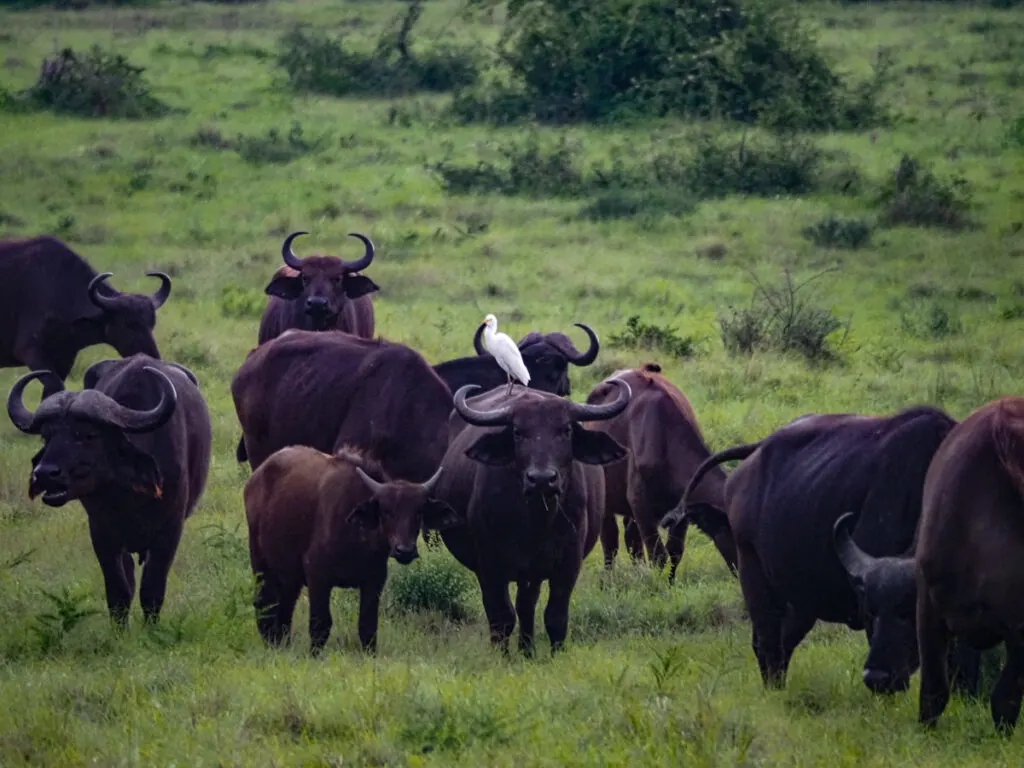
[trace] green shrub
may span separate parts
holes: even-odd
[[[830,215],[807,227],[802,230],[802,235],[819,247],[832,248],[858,249],[867,245],[871,239],[872,231],[872,225],[863,219],[851,218],[844,218]]]
[[[926,339],[939,339],[958,334],[962,331],[962,321],[956,313],[943,303],[939,301],[915,301],[901,311],[900,318],[903,329],[909,334],[916,337]]]
[[[968,183],[961,177],[941,179],[914,158],[904,155],[891,178],[883,187],[878,199],[882,207],[881,223],[887,226],[907,225],[940,227],[955,230],[967,228],[972,224],[969,214],[971,196]]]
[[[699,137],[685,173],[687,186],[695,193],[704,197],[719,197],[731,194],[745,194],[767,196],[779,194],[800,194],[814,189],[822,157],[820,150],[809,140],[790,136],[773,137],[763,140],[748,140],[746,136],[737,141],[717,138],[708,132]]]
[[[240,157],[247,162],[255,165],[272,163],[281,164],[288,163],[302,156],[319,150],[326,143],[326,136],[309,141],[305,137],[301,124],[296,121],[292,125],[287,135],[283,137],[276,128],[269,129],[267,134],[249,136],[239,133],[233,145]]]
[[[67,48],[44,60],[36,83],[17,94],[7,94],[3,101],[5,109],[26,108],[47,109],[55,112],[86,117],[141,118],[161,116],[169,112],[169,107],[151,94],[148,85],[142,76],[143,68],[133,66],[122,55],[105,52],[98,46],[94,46],[88,53],[82,54]]]
[[[266,296],[260,291],[229,286],[224,286],[221,291],[220,304],[221,313],[226,317],[243,318],[257,318],[261,316],[266,306]]]
[[[390,569],[388,582],[391,604],[401,612],[437,611],[450,620],[458,622],[464,621],[470,613],[465,600],[475,585],[470,573],[451,557],[442,554],[427,553],[411,566]]]
[[[680,336],[674,327],[644,323],[636,314],[627,319],[624,332],[611,335],[609,342],[612,347],[662,352],[668,356],[684,359],[692,357],[696,350],[696,340],[690,336]]]

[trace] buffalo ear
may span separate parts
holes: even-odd
[[[303,286],[301,276],[276,275],[265,288],[265,293],[270,296],[274,296],[286,300],[293,300],[299,297],[302,291]]]
[[[574,459],[583,463],[593,465],[602,465],[624,458],[627,452],[625,448],[605,433],[586,429],[577,423],[572,423],[572,451]]]
[[[456,527],[465,521],[446,503],[436,499],[428,499],[424,507],[423,514],[424,522],[427,527],[436,530],[441,530]]]
[[[153,457],[149,454],[137,448],[126,439],[121,439],[120,454],[118,470],[127,479],[127,484],[133,491],[159,499],[163,496],[162,475]]]
[[[465,452],[465,456],[473,460],[491,466],[507,466],[515,460],[514,439],[511,427],[506,427],[499,432],[482,434]]]
[[[362,296],[379,290],[379,287],[368,277],[361,275],[350,275],[345,277],[344,282],[344,291],[348,299],[355,300]]]
[[[83,389],[94,389],[96,385],[109,370],[112,366],[116,365],[119,361],[111,359],[96,362],[85,371],[83,378]]]
[[[376,528],[380,522],[380,510],[378,500],[372,497],[370,500],[361,503],[355,506],[352,511],[349,519],[353,520],[367,528]]]

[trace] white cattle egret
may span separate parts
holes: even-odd
[[[530,380],[530,375],[524,363],[519,349],[515,342],[506,334],[497,332],[497,320],[494,314],[488,314],[484,320],[484,345],[500,366],[506,373],[508,380],[508,394],[512,394],[513,378],[526,386]]]

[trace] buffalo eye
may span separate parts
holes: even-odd
[[[331,280],[332,285],[336,286],[340,285],[342,281],[342,277],[338,276],[333,276]]]
[[[310,280],[310,279],[309,275],[303,274],[301,277],[302,284],[305,286],[309,284]]]

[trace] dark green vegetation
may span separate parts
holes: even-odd
[[[942,404],[957,418],[1000,394],[1018,392],[1024,370],[1024,11],[964,3],[799,4],[803,32],[770,6],[748,6],[773,20],[732,38],[691,90],[580,91],[587,98],[567,109],[565,81],[607,83],[578,64],[612,39],[579,2],[552,3],[538,19],[521,14],[506,28],[503,10],[445,0],[425,2],[402,55],[398,39],[407,6],[394,2],[76,3],[0,12],[0,233],[54,232],[127,290],[146,290],[148,267],[167,271],[176,282],[155,330],[162,353],[197,372],[214,415],[214,456],[207,496],[188,526],[171,576],[162,625],[117,637],[105,621],[101,579],[77,503],[56,511],[26,499],[30,458],[39,442],[0,424],[0,764],[79,765],[1020,765],[1021,735],[1006,743],[994,736],[986,704],[954,701],[933,734],[916,727],[916,676],[910,693],[873,698],[859,681],[867,643],[844,628],[818,627],[796,653],[786,691],[764,694],[751,650],[739,589],[706,539],[692,532],[677,585],[621,559],[611,576],[593,554],[574,598],[568,653],[531,662],[490,653],[476,585],[441,551],[391,573],[376,660],[356,652],[354,595],[337,593],[335,634],[325,659],[309,660],[302,602],[296,615],[299,637],[291,650],[265,652],[255,631],[241,491],[246,475],[233,460],[237,430],[228,381],[255,340],[263,287],[278,263],[281,240],[290,230],[309,229],[302,251],[351,249],[350,230],[370,233],[380,249],[370,272],[380,333],[420,349],[431,362],[472,353],[472,332],[485,311],[516,337],[531,329],[571,331],[575,320],[593,325],[604,343],[592,368],[572,369],[574,397],[581,400],[600,376],[654,358],[689,396],[713,449],[760,437],[790,419],[811,411],[886,413],[913,403]],[[761,83],[739,52],[790,40],[799,78],[775,66],[760,99],[715,100],[705,86]],[[101,97],[38,82],[43,59],[69,47]],[[545,60],[531,45],[542,25],[561,41]],[[497,64],[490,51],[509,30],[512,63]],[[113,353],[94,347],[79,358],[70,387],[89,363]],[[110,67],[144,67],[111,92]],[[563,125],[493,127],[532,114]],[[555,6],[584,16],[570,37]],[[621,2],[586,3],[626,23]],[[352,77],[320,86],[324,66]],[[635,67],[686,63],[634,56]],[[21,370],[0,373],[3,393]]]

